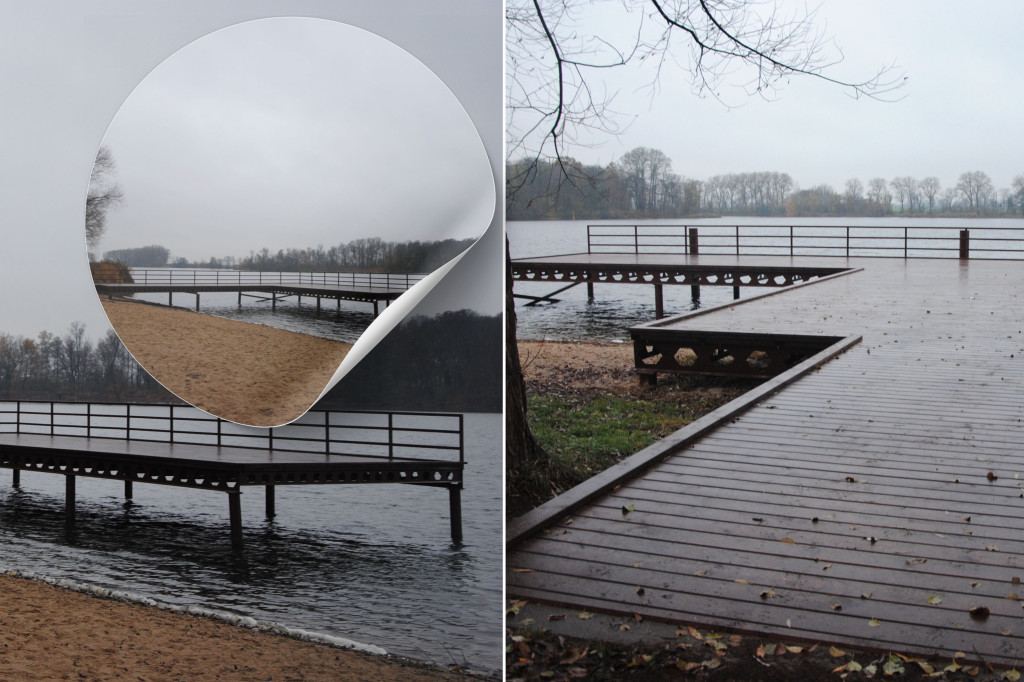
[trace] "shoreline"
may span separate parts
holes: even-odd
[[[211,612],[166,604],[142,596],[9,569],[0,576],[0,623],[3,627],[3,649],[17,655],[0,655],[0,675],[6,679],[129,679],[133,680],[222,679],[335,679],[339,680],[404,679],[416,681],[459,680],[482,675],[433,667],[429,664],[376,651],[366,652],[324,641],[315,641],[313,633],[266,624],[244,617],[219,618]]]
[[[237,423],[261,427],[282,425],[299,417],[315,403],[351,348],[349,344],[259,324],[241,321],[143,302],[101,299],[104,311],[122,342],[143,368],[177,396],[202,410]]]

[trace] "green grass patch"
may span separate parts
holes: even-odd
[[[674,402],[656,402],[632,398],[600,397],[585,399],[534,395],[528,395],[528,420],[534,437],[550,458],[548,477],[556,493],[567,489],[589,478],[619,461],[690,423],[692,419],[685,408]]]

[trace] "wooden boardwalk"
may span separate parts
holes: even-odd
[[[837,642],[895,651],[950,657],[956,652],[1007,667],[1024,663],[1024,421],[1024,263],[1007,261],[835,259],[835,264],[863,270],[703,313],[660,320],[657,327],[863,337],[862,342],[731,417],[679,449],[680,437],[663,443],[658,464],[636,467],[632,478],[558,521],[566,503],[556,500],[509,526],[510,537],[542,523],[551,526],[508,547],[508,595],[614,613],[796,639]],[[566,493],[575,502],[589,497],[584,489]],[[649,448],[636,459],[654,460]]]

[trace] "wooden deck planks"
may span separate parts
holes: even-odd
[[[1024,546],[1024,320],[1020,303],[1024,264],[1000,261],[834,259],[863,271],[707,313],[660,320],[659,327],[730,331],[863,336],[862,343],[582,509],[575,516],[509,550],[509,595],[598,610],[768,634],[948,656],[960,651],[1008,666],[1024,658],[1024,608],[1012,595],[1024,595]],[[969,608],[985,605],[992,613],[984,622],[971,618]]]

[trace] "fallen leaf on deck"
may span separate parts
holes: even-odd
[[[1015,669],[1004,671],[1002,678],[1008,682],[1018,682],[1021,678],[1021,674]]]
[[[690,636],[703,642],[704,638],[701,633],[692,626],[688,626],[687,629]]]
[[[960,517],[965,521],[969,523],[970,521],[971,523],[971,516],[962,516],[964,517]]]
[[[744,579],[737,579],[733,582],[740,584],[747,585],[749,585],[749,581],[748,581]]]
[[[622,515],[623,513],[624,516],[635,510],[635,504],[629,504],[631,505],[621,507]]]
[[[785,648],[790,653],[795,654],[799,654],[805,651],[804,647],[787,645]]]
[[[694,572],[693,575],[698,577],[702,577],[706,575],[707,571],[706,569],[702,569]]]
[[[971,587],[974,588],[978,587],[980,584],[980,582],[974,581],[973,580],[970,584]]]
[[[942,599],[940,597],[936,596],[931,596],[927,598],[927,602],[932,605],[937,605],[941,603],[942,603]]]
[[[976,620],[981,621],[987,620],[990,614],[990,610],[986,607],[982,606],[977,606],[979,607],[974,607],[968,610],[972,619]]]
[[[828,563],[830,564],[825,564],[822,568],[823,571],[826,571],[830,569],[833,565],[834,564]]]
[[[781,540],[781,542],[789,544],[795,544],[795,542],[792,538],[786,537]]]
[[[1020,598],[1019,594],[1015,593],[1010,593],[1004,598],[1015,601],[1020,601],[1021,598]]]
[[[638,586],[636,589],[636,594],[640,596],[643,596],[645,592],[644,588],[642,586]]]
[[[873,618],[868,623],[870,627],[879,627],[880,623],[877,619]]]
[[[986,474],[986,478],[991,482],[997,480],[998,476],[993,473],[991,471]]]
[[[786,646],[781,643],[776,643],[774,654],[776,656],[780,656],[785,655],[786,651]]]
[[[906,561],[907,565],[910,565],[923,564],[927,562],[927,558],[919,558],[915,559],[909,560]]]
[[[933,666],[926,662],[922,661],[916,661],[919,666],[925,674],[930,675],[935,675],[935,670]]]
[[[1019,584],[1021,583],[1021,579],[1019,577],[1015,576],[1011,578],[1011,583],[1014,584]]]
[[[506,614],[519,615],[521,608],[525,606],[530,602],[523,600],[517,600],[519,601],[512,602],[510,606],[506,611]]]
[[[896,676],[901,675],[905,672],[905,668],[900,660],[897,656],[890,654],[887,660],[883,665],[883,672],[888,676]]]
[[[763,523],[764,521],[764,519],[760,517],[752,517],[752,520],[758,523]]]
[[[832,603],[831,606],[832,610],[837,611],[837,612],[842,610],[842,605],[838,603]]]
[[[533,569],[523,568],[514,568],[513,571],[515,573],[530,573],[534,572]]]
[[[562,614],[552,614],[547,617],[547,621],[561,621],[566,619],[566,615]]]
[[[583,611],[578,614],[578,618],[582,620],[589,620],[593,618],[594,614],[589,612]]]
[[[838,658],[846,656],[846,652],[839,649],[834,646],[830,646],[829,653],[833,658]]]
[[[764,600],[778,596],[771,588],[760,593],[760,598]]]
[[[757,649],[755,656],[760,659],[764,659],[766,655],[765,648],[762,642]]]

